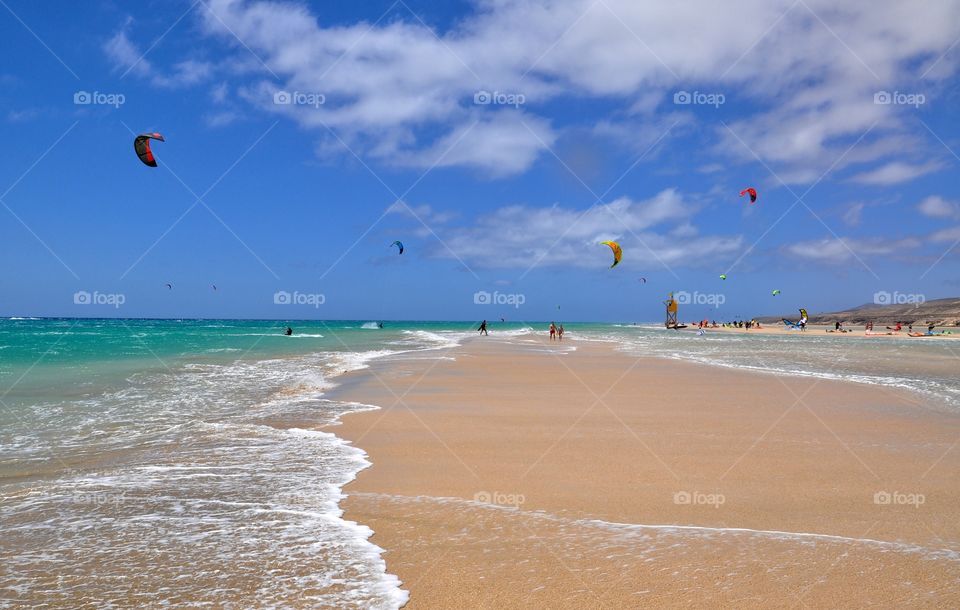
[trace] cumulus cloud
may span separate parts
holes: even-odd
[[[149,79],[157,87],[174,88],[190,86],[207,80],[213,71],[213,66],[210,62],[188,59],[175,63],[168,73],[161,73],[147,58],[147,53],[129,37],[128,33],[134,22],[128,18],[114,36],[107,40],[102,47],[106,56],[113,64],[116,71]]]
[[[132,19],[127,19],[120,30],[103,45],[103,50],[106,55],[113,63],[116,70],[133,73],[139,76],[146,76],[152,74],[152,65],[144,56],[141,50],[128,38],[128,30],[132,23]]]
[[[937,171],[943,167],[940,162],[930,162],[919,164],[912,164],[899,161],[893,161],[872,170],[855,175],[850,180],[862,184],[884,186],[906,182],[927,174]]]
[[[863,211],[865,207],[865,204],[861,202],[857,202],[850,205],[843,214],[842,218],[845,224],[852,226],[857,226],[861,223]]]
[[[39,108],[28,108],[21,110],[9,110],[6,116],[8,122],[17,123],[29,121],[41,115],[41,112]]]
[[[920,246],[923,241],[912,237],[896,240],[839,238],[838,237],[804,241],[784,246],[783,250],[789,256],[812,261],[831,263],[845,263],[858,258],[862,259],[871,256],[883,256],[903,254]]]
[[[439,225],[448,222],[456,217],[456,213],[435,210],[432,206],[426,204],[416,205],[410,205],[403,201],[397,201],[390,205],[386,210],[385,214],[393,214],[407,217],[417,219],[428,225],[432,224]]]
[[[472,11],[444,31],[433,30],[400,5],[382,19],[343,24],[326,22],[303,3],[280,0],[209,0],[197,9],[203,32],[233,49],[233,69],[244,73],[249,101],[283,114],[326,138],[327,127],[357,150],[401,165],[432,166],[438,153],[474,125],[462,146],[448,155],[444,164],[474,167],[498,177],[527,170],[563,128],[543,115],[549,102],[593,99],[612,105],[612,126],[644,125],[678,114],[695,123],[698,109],[671,103],[677,90],[717,92],[742,109],[723,126],[701,130],[716,143],[714,154],[748,163],[759,155],[786,182],[812,182],[830,168],[883,161],[898,152],[920,157],[924,143],[906,123],[906,108],[874,103],[874,93],[908,84],[929,92],[956,70],[956,53],[948,53],[960,33],[960,2],[906,3],[894,0],[839,5],[831,0],[757,0],[642,3],[631,0],[477,0]],[[892,184],[932,170],[926,165],[901,161],[857,177],[868,184]],[[325,94],[324,105],[273,107],[272,94],[279,89]],[[524,107],[474,103],[474,95],[481,90],[524,95]],[[135,50],[122,31],[108,47],[118,62],[129,64]],[[536,126],[542,142],[517,129],[519,121]],[[203,76],[187,69],[180,81]]]
[[[690,221],[700,205],[684,199],[675,189],[668,189],[647,200],[637,201],[625,197],[584,210],[559,206],[539,207],[524,205],[507,206],[483,215],[467,225],[432,227],[444,244],[434,249],[433,255],[441,258],[456,257],[477,268],[511,268],[523,270],[533,267],[570,267],[597,268],[609,263],[609,250],[597,246],[603,240],[617,240],[624,248],[624,262],[648,268],[653,266],[690,267],[732,257],[743,249],[743,237],[732,235],[701,235]]]
[[[939,196],[934,195],[926,198],[919,203],[917,207],[922,215],[934,218],[960,218],[960,204],[946,200]]]
[[[960,226],[939,230],[930,235],[930,240],[934,242],[960,242]]]

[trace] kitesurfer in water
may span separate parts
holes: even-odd
[[[293,331],[291,327],[287,327],[284,333],[285,335],[289,336],[293,334]]]
[[[478,328],[478,333],[481,333],[488,336],[487,325],[487,321],[483,320],[481,324]]]

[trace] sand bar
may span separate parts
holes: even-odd
[[[915,394],[859,384],[746,372],[651,358],[634,358],[602,344],[566,340],[562,346],[543,339],[509,342],[493,337],[470,341],[446,354],[454,359],[397,357],[350,376],[336,397],[383,406],[383,410],[351,415],[334,431],[367,451],[374,465],[346,488],[346,517],[373,527],[389,568],[412,594],[408,608],[830,607],[892,606],[955,607],[960,603],[959,418],[930,408]]]

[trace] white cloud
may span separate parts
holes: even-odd
[[[168,74],[160,73],[147,58],[146,53],[127,35],[133,24],[132,19],[128,18],[117,33],[103,44],[103,50],[107,57],[114,65],[114,70],[149,79],[151,83],[159,87],[174,88],[190,86],[207,80],[213,71],[213,65],[208,62],[188,59],[175,63]]]
[[[936,242],[955,242],[960,241],[960,226],[958,226],[936,231],[930,236],[930,240]]]
[[[151,81],[158,86],[172,88],[183,87],[199,83],[208,79],[213,71],[212,63],[193,60],[185,60],[174,65],[173,72],[168,75],[155,75]]]
[[[960,2],[905,3],[893,0],[838,5],[832,0],[756,0],[643,3],[632,0],[478,0],[471,12],[445,31],[431,31],[401,6],[377,23],[326,24],[303,3],[279,1],[210,0],[200,12],[203,30],[236,51],[231,63],[247,71],[247,89],[263,108],[281,112],[324,137],[328,126],[359,152],[404,165],[430,166],[440,151],[482,115],[468,145],[451,153],[445,164],[474,167],[498,176],[525,171],[543,151],[543,146],[510,126],[521,118],[555,139],[559,128],[537,114],[548,102],[589,98],[613,103],[615,121],[626,127],[633,117],[699,116],[691,106],[673,106],[672,94],[679,89],[721,93],[744,111],[728,124],[714,131],[715,155],[752,163],[754,151],[788,183],[817,180],[868,129],[874,130],[835,167],[880,161],[901,150],[919,156],[921,139],[904,126],[905,108],[874,103],[874,92],[908,86],[929,93],[957,67],[952,55],[944,58],[921,81],[917,65],[930,67],[960,36]],[[278,88],[323,93],[328,101],[321,108],[297,107],[271,108],[272,91]],[[473,105],[473,93],[482,90],[521,93],[528,99],[524,110]],[[908,179],[906,169],[892,164],[875,176],[861,174],[862,179],[885,185]],[[282,79],[279,84],[251,55],[251,51]],[[122,38],[114,44],[117,56],[130,55]],[[493,163],[489,151],[498,150],[500,159]]]
[[[934,218],[960,218],[960,204],[946,200],[939,196],[934,195],[926,198],[919,203],[917,207],[921,214]]]
[[[213,101],[218,104],[221,104],[226,102],[230,93],[230,89],[228,83],[222,82],[212,87],[210,91],[210,96]]]
[[[521,205],[508,206],[483,215],[467,226],[434,228],[445,245],[434,248],[434,256],[446,258],[455,256],[478,268],[517,268],[561,266],[599,269],[609,264],[610,250],[597,245],[603,240],[617,240],[624,249],[623,266],[635,269],[700,266],[733,256],[742,249],[743,241],[741,236],[701,236],[688,222],[699,206],[682,198],[674,189],[668,189],[647,200],[639,201],[623,198],[584,210],[555,206],[537,207]]]
[[[402,155],[398,160],[402,164],[424,167],[470,166],[484,171],[494,176],[503,176],[524,171],[532,165],[541,151],[552,146],[556,138],[548,123],[536,117],[527,117],[499,112],[492,117],[457,126],[452,131],[435,142],[424,151]]]
[[[865,207],[865,204],[861,202],[857,202],[850,205],[844,213],[842,217],[844,223],[850,226],[858,226],[862,220],[862,214]]]
[[[436,210],[429,205],[425,204],[417,205],[410,205],[402,201],[397,201],[390,205],[386,210],[386,214],[394,214],[417,219],[428,225],[432,224],[437,225],[445,223],[455,218],[456,214],[452,212],[441,212]]]
[[[6,117],[9,122],[13,123],[26,122],[40,116],[41,112],[39,108],[29,108],[22,110],[9,110]]]
[[[204,119],[207,125],[214,128],[224,127],[233,124],[242,118],[240,114],[234,111],[228,110],[223,111],[214,112],[204,116]]]
[[[153,71],[150,63],[143,55],[142,51],[129,39],[127,32],[133,21],[128,18],[120,30],[104,44],[103,49],[108,58],[114,63],[115,69],[119,71],[130,72],[139,76],[147,76]]]
[[[912,164],[899,161],[892,161],[878,168],[853,176],[850,180],[862,184],[884,186],[906,182],[940,169],[944,166],[938,162],[930,162],[919,164]]]
[[[812,261],[834,263],[843,263],[872,256],[881,256],[903,254],[907,251],[918,247],[923,243],[919,239],[911,237],[897,240],[838,238],[825,238],[816,240],[804,241],[784,246],[783,251],[787,254],[794,257]]]

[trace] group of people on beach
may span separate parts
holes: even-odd
[[[743,328],[748,330],[751,329],[762,329],[761,323],[755,319],[745,321],[743,320],[737,320],[730,322],[719,323],[715,321],[704,320],[699,323],[699,328]]]
[[[562,323],[558,326],[552,321],[549,328],[550,340],[562,340],[564,332],[564,328]]]
[[[564,332],[564,328],[562,323],[558,326],[552,321],[549,328],[550,340],[562,340]],[[487,326],[487,321],[483,320],[477,330],[479,334],[488,335]]]

